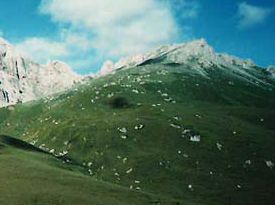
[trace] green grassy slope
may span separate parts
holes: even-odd
[[[86,85],[81,86],[75,90],[63,94],[52,99],[0,109],[0,133],[14,136],[34,144],[57,155],[66,155],[83,168],[83,173],[91,175],[91,179],[95,179],[122,186],[129,190],[135,190],[164,196],[193,203],[206,204],[274,204],[275,176],[274,170],[266,165],[266,161],[274,161],[275,129],[273,122],[275,121],[275,92],[271,89],[274,84],[270,79],[263,77],[264,81],[273,84],[269,86],[249,82],[240,76],[234,75],[228,71],[220,72],[214,69],[209,73],[208,78],[191,72],[187,67],[176,65],[145,65],[139,67],[120,71],[115,74],[91,81]],[[200,142],[193,142],[189,138],[200,135]],[[256,70],[257,75],[263,76],[260,70]]]
[[[95,205],[108,204],[115,204],[119,205],[124,204],[131,204],[135,205],[142,204],[151,204],[155,202],[158,202],[172,205],[178,203],[176,201],[163,199],[163,197],[159,197],[149,194],[134,192],[119,186],[113,185],[109,183],[101,182],[84,175],[80,172],[81,168],[70,165],[65,165],[60,161],[49,155],[35,150],[31,150],[25,147],[18,148],[17,146],[2,141],[3,136],[0,136],[0,161],[1,165],[0,172],[1,179],[0,188],[0,204],[18,205],[43,204],[51,204],[55,205],[62,204],[91,204]]]

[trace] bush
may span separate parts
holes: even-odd
[[[127,98],[123,97],[115,97],[111,99],[109,103],[111,107],[118,109],[123,108],[128,108],[130,107],[130,103],[128,102]]]

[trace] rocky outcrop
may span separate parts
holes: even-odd
[[[20,54],[10,43],[0,38],[0,107],[6,106],[11,104],[15,104],[19,102],[26,102],[32,100],[38,99],[59,92],[63,91],[69,88],[82,79],[82,77],[73,72],[69,66],[62,62],[56,61],[51,62],[46,65],[41,65],[36,63]]]
[[[271,75],[271,76],[275,78],[275,66],[269,66],[267,69],[267,70]]]

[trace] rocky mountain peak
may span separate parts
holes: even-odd
[[[200,39],[187,43],[161,46],[155,50],[142,54],[131,56],[121,59],[116,63],[109,64],[110,61],[105,62],[99,74],[107,74],[121,68],[127,68],[139,65],[149,60],[151,60],[165,57],[170,61],[174,63],[185,63],[192,55],[192,57],[196,56],[202,58],[206,58],[211,59],[215,58],[215,54],[214,49],[210,46],[208,44],[204,39]],[[106,65],[108,65],[108,69],[106,69]]]
[[[41,65],[32,61],[24,56],[19,52],[9,42],[2,38],[0,38],[0,107],[20,102],[24,102],[41,98],[55,93],[60,92],[72,86],[76,83],[80,81],[82,77],[73,72],[71,68],[66,64],[62,62],[58,61],[53,61],[46,65]]]
[[[120,59],[117,63],[105,63],[98,75],[104,75],[115,71],[123,68],[125,69],[143,64],[155,62],[166,64],[179,64],[186,65],[190,67],[190,69],[194,69],[202,74],[205,74],[205,69],[219,66],[228,67],[236,69],[237,67],[248,68],[256,65],[250,60],[246,60],[240,59],[236,57],[225,54],[220,54],[216,53],[214,49],[207,43],[205,39],[199,39],[187,43],[170,45],[162,46],[152,51],[142,54],[132,56]],[[106,69],[106,65],[108,65],[108,69]]]

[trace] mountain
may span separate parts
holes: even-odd
[[[12,163],[8,164],[12,158],[19,173],[25,173],[19,180],[5,180],[0,187],[6,193],[16,193],[17,199],[26,204],[35,204],[43,196],[42,204],[60,204],[70,198],[84,204],[117,204],[226,205],[273,205],[275,201],[274,193],[275,187],[274,153],[275,137],[275,80],[270,71],[256,65],[251,62],[222,54],[217,54],[205,41],[201,40],[181,45],[165,46],[144,56],[139,60],[135,57],[124,59],[121,64],[105,63],[106,70],[111,71],[111,75],[98,76],[60,94],[56,94],[49,98],[7,107],[0,109],[0,129],[2,134],[22,140],[47,153],[49,158],[44,159],[44,153],[24,155],[17,151],[3,151],[4,155],[0,154],[0,162],[6,169],[1,169],[0,176],[8,176],[11,170]],[[30,189],[27,196],[24,189],[16,189],[20,184],[29,183],[29,179],[36,185],[37,189]],[[2,194],[0,201],[9,202],[9,194]],[[21,163],[22,158],[30,160],[25,167]],[[58,180],[57,184],[53,186],[54,180]],[[75,192],[70,188],[75,187]]]
[[[239,58],[225,54],[221,54],[215,53],[214,49],[206,43],[208,42],[203,39],[186,43],[178,45],[163,46],[153,51],[147,53],[143,55],[139,55],[123,58],[116,63],[110,61],[106,61],[102,67],[99,73],[100,76],[106,75],[121,69],[126,69],[135,66],[150,64],[179,65],[188,65],[190,72],[198,73],[207,77],[207,73],[214,69],[217,70],[225,70],[225,72],[230,72],[236,76],[241,77],[252,82],[253,81],[256,83],[267,83],[261,80],[262,72],[259,73],[256,65],[250,60],[243,60]],[[271,68],[266,71],[272,70]]]
[[[32,100],[38,99],[43,97],[48,96],[54,93],[63,91],[71,87],[82,79],[82,77],[74,73],[69,66],[62,62],[56,61],[51,62],[46,65],[40,65],[25,57],[18,52],[13,46],[3,39],[0,38],[0,107],[21,102],[26,102]]]

